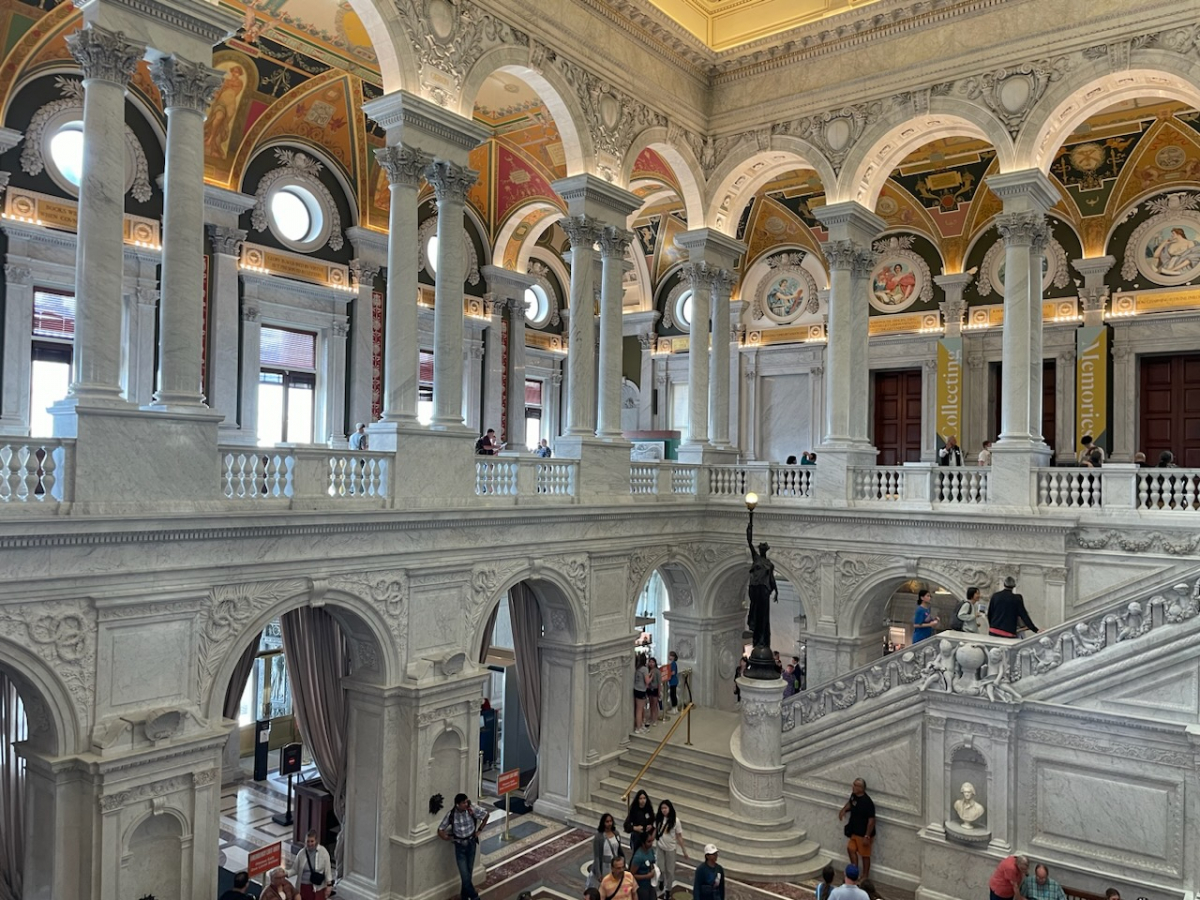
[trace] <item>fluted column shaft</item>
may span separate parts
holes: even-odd
[[[419,386],[418,293],[418,188],[426,170],[432,161],[428,156],[402,144],[376,149],[376,157],[389,178],[390,194],[387,283],[386,287],[382,421],[416,422]]]
[[[602,264],[598,413],[597,436],[606,439],[619,439],[622,433],[621,417],[622,355],[623,333],[623,276],[626,252],[632,240],[632,233],[609,225],[600,237]]]
[[[69,50],[82,67],[85,93],[83,120],[84,145],[78,211],[76,266],[77,278],[77,306],[73,355],[73,382],[70,393],[76,399],[119,400],[120,389],[123,271],[123,188],[125,184],[124,93],[144,48],[125,39],[124,35],[92,24],[68,36]],[[199,346],[199,328],[192,337]]]
[[[711,280],[712,302],[712,317],[711,357],[709,391],[710,443],[714,448],[727,448],[730,443],[730,348],[731,334],[730,311],[730,297],[735,280],[734,274],[723,268],[713,272]]]
[[[161,289],[159,320],[159,366],[154,405],[170,407],[204,407],[201,379],[202,329],[204,194],[203,127],[207,110],[226,73],[174,55],[157,59],[150,73],[164,100],[167,122]]]
[[[426,178],[434,189],[438,205],[437,236],[438,240],[437,269],[435,280],[433,426],[442,429],[454,429],[463,427],[463,347],[464,327],[463,314],[465,262],[465,237],[463,224],[466,193],[478,178],[478,172],[445,160],[436,160],[426,169]]]
[[[1000,441],[1039,442],[1041,406],[1033,402],[1034,384],[1040,391],[1041,350],[1040,249],[1044,242],[1045,216],[1037,212],[1004,213],[997,218],[997,228],[1005,242],[1004,326],[1002,338],[1003,368]],[[1035,261],[1038,269],[1035,292],[1032,276]],[[1038,379],[1033,381],[1033,369],[1036,362]],[[1036,411],[1038,426],[1032,424]],[[1034,328],[1038,331],[1035,348]]]
[[[687,444],[701,444],[708,442],[709,389],[710,363],[709,333],[711,310],[711,281],[712,269],[704,262],[693,262],[683,267],[684,277],[690,281],[692,290],[692,305],[688,359],[689,413]]]
[[[564,435],[583,437],[594,435],[596,428],[595,377],[594,265],[596,257],[595,244],[601,235],[602,227],[594,218],[578,214],[559,221],[571,241],[571,256],[569,302],[568,394],[567,425]]]

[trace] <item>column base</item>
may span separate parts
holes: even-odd
[[[558,458],[580,460],[577,491],[580,502],[597,502],[610,503],[631,500],[629,476],[631,444],[626,441],[608,441],[592,436],[565,436],[558,437],[554,443],[554,452]]]
[[[209,408],[205,402],[205,396],[199,392],[176,392],[159,390],[155,392],[151,403],[144,405],[143,409],[178,411],[185,411],[193,409],[202,409],[209,412]]]
[[[78,417],[81,412],[108,412],[118,413],[137,410],[135,406],[118,393],[98,392],[90,392],[81,394],[71,394],[48,407],[48,411],[53,419],[52,433],[55,438],[78,438]]]
[[[741,452],[735,448],[719,448],[711,445],[698,443],[686,443],[680,445],[677,451],[677,458],[679,462],[689,464],[720,465],[737,465],[743,461]]]
[[[497,457],[477,457],[474,451],[475,433],[462,428],[452,431],[440,431],[418,426],[414,428],[385,428],[379,435],[380,443],[376,443],[374,430],[370,431],[370,450],[395,450],[394,475],[391,481],[395,506],[403,508],[460,507],[475,501],[475,461],[480,460],[493,460]],[[388,440],[394,440],[396,447],[385,446]]]
[[[196,403],[181,403],[173,400],[165,402],[161,400],[156,396],[153,402],[138,408],[143,411],[157,413],[167,413],[174,416],[199,417],[210,417],[218,424],[224,420],[224,415],[216,412],[202,402]]]
[[[1051,451],[1045,444],[1027,439],[1001,439],[992,447],[992,461],[988,484],[988,504],[1026,512],[1032,512],[1036,506],[1036,489],[1032,477],[1034,469],[1050,466],[1051,462]]]

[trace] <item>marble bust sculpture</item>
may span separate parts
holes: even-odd
[[[976,822],[982,818],[985,813],[985,807],[975,799],[976,790],[970,782],[964,782],[960,789],[960,798],[954,802],[953,807],[964,828],[969,829],[973,828]]]

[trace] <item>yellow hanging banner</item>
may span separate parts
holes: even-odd
[[[1108,325],[1080,327],[1077,331],[1076,434],[1076,441],[1087,435],[1091,435],[1096,444],[1108,450],[1107,441],[1108,377]]]
[[[962,351],[963,343],[961,337],[947,337],[939,340],[937,351],[937,388],[936,429],[938,448],[943,448],[948,437],[953,436],[961,440],[962,406]]]

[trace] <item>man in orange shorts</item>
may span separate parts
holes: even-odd
[[[847,802],[839,812],[839,821],[850,815],[843,831],[848,840],[847,851],[850,863],[860,867],[862,880],[869,876],[873,841],[875,836],[875,807],[872,800],[866,792],[866,785],[864,779],[858,778],[852,783],[852,792]]]

